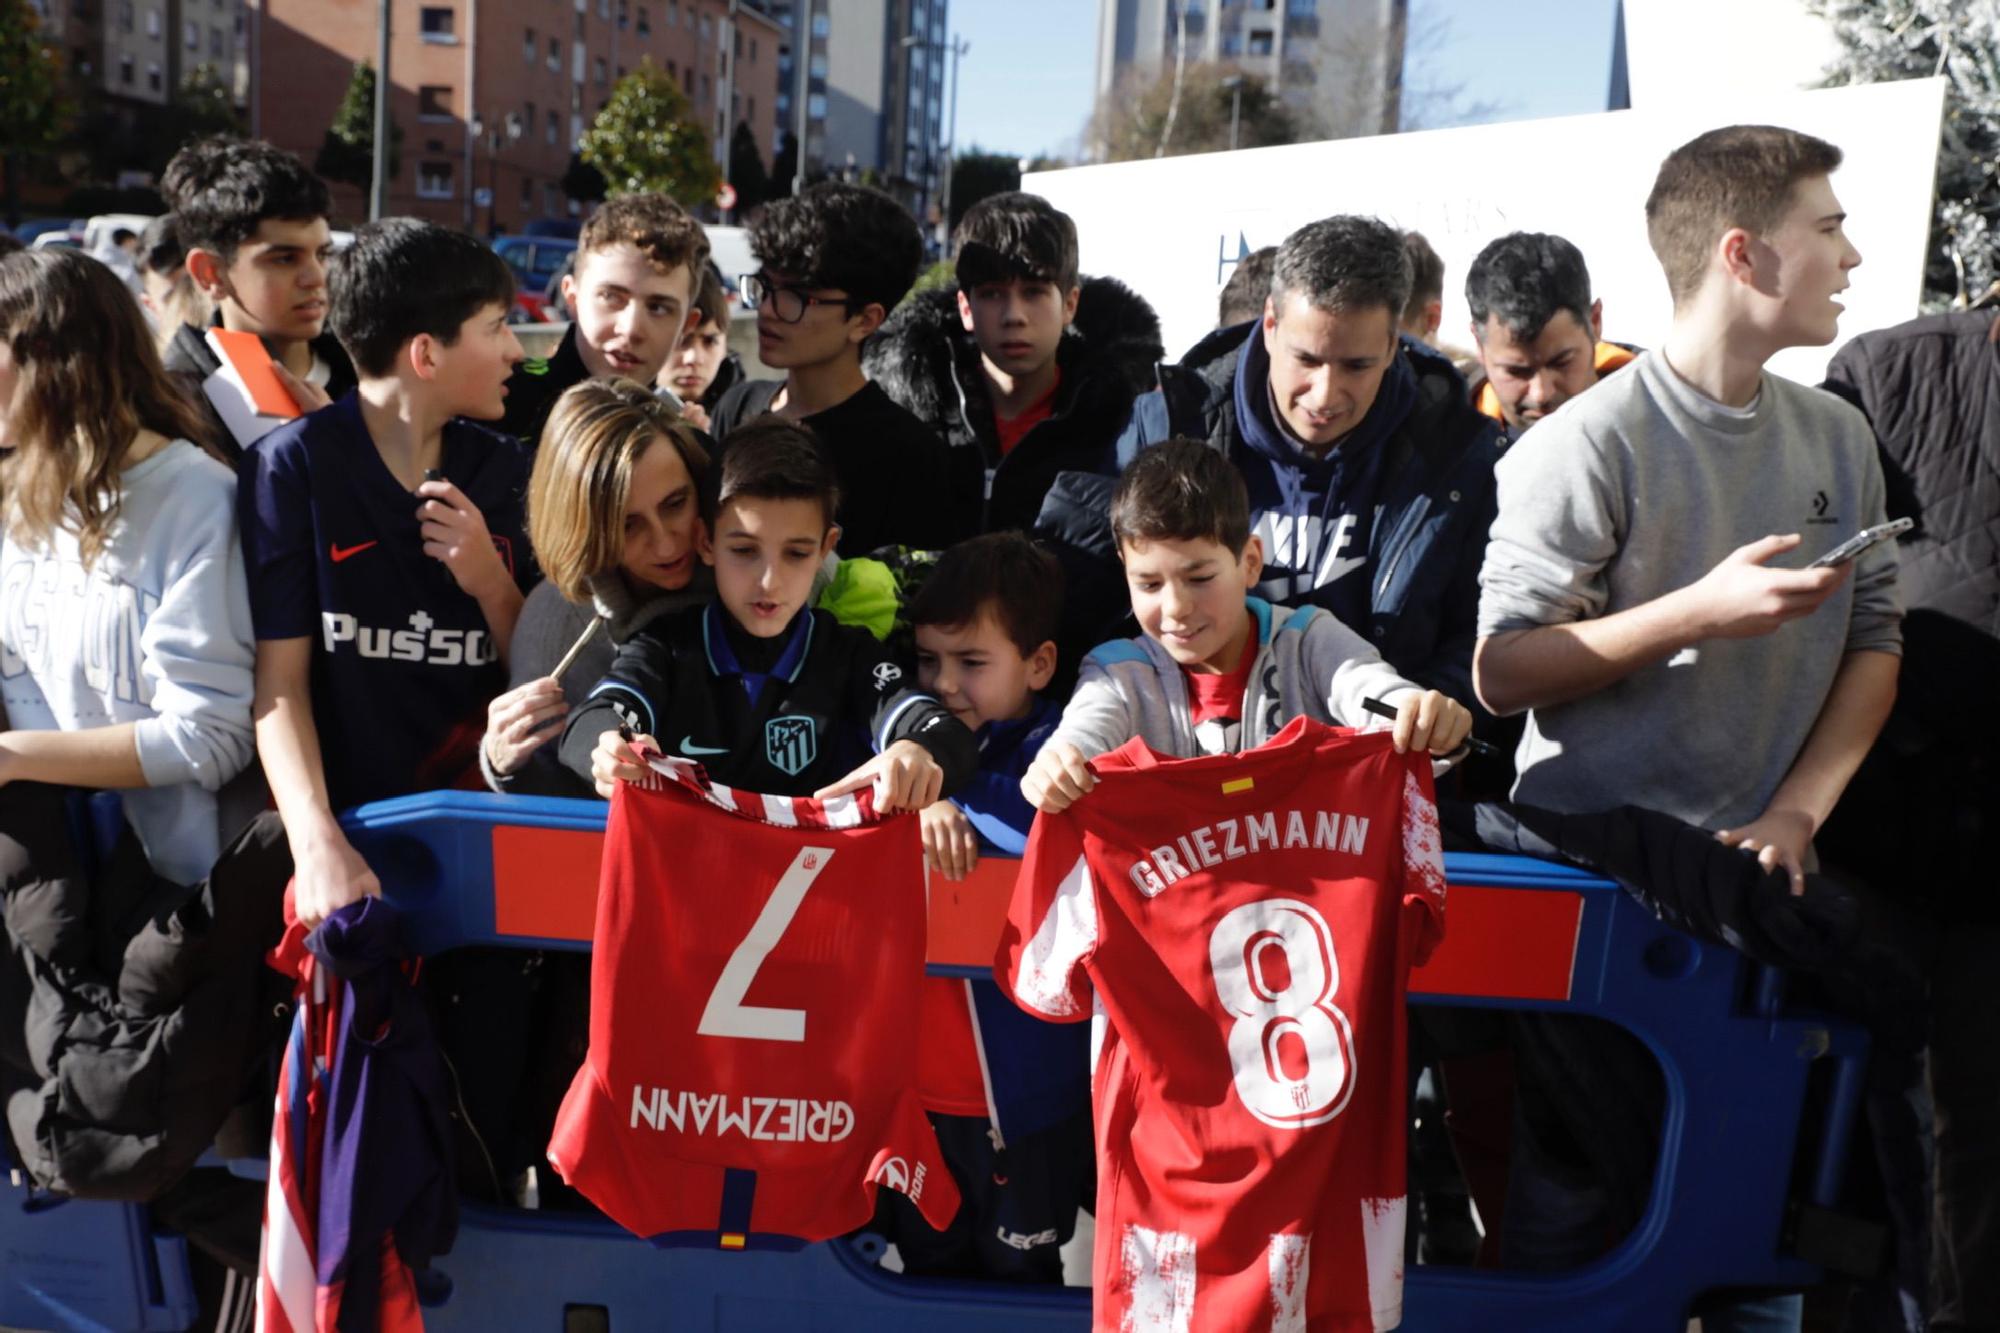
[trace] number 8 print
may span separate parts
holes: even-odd
[[[1236,1093],[1250,1114],[1275,1128],[1296,1129],[1322,1123],[1341,1113],[1353,1088],[1352,1030],[1345,1014],[1331,1002],[1340,980],[1331,932],[1322,916],[1309,904],[1278,897],[1245,904],[1225,914],[1210,936],[1212,975],[1221,1004],[1235,1019],[1227,1035]]]

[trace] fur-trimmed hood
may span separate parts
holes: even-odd
[[[1032,427],[1009,452],[1001,449],[976,343],[960,322],[955,285],[917,293],[900,305],[864,353],[864,371],[890,396],[954,446],[978,450],[988,473],[988,497],[982,525],[988,530],[1030,526],[1058,470],[1103,470],[1136,396],[1151,386],[1162,347],[1157,316],[1143,299],[1115,279],[1095,278],[1082,283],[1076,315],[1056,351],[1061,376],[1049,417]]]

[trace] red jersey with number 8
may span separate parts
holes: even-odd
[[[875,816],[869,792],[819,802],[708,785],[687,761],[655,758],[655,789],[620,784],[608,818],[594,938],[589,1050],[560,1111],[548,1156],[565,1178],[620,1225],[659,1244],[778,1249],[846,1233],[869,1220],[880,1184],[902,1191],[942,1230],[960,1201],[917,1096],[915,1036],[927,930],[919,821]]]
[[[1097,1330],[1374,1330],[1400,1323],[1405,1206],[1405,987],[1408,971],[1442,938],[1445,883],[1428,756],[1396,754],[1387,732],[1350,733],[1300,718],[1254,752],[1166,761],[1137,739],[1092,762],[1099,784],[1064,813],[1037,818],[999,951],[998,980],[1027,1011],[1056,1020],[1104,1019],[1093,1087],[1100,1180],[1094,1267]]]

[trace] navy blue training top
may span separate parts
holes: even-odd
[[[238,502],[255,634],[260,641],[312,636],[318,640],[311,676],[311,703],[333,808],[476,780],[476,762],[487,702],[507,685],[499,651],[476,600],[461,590],[442,561],[423,553],[417,512],[423,500],[398,483],[373,444],[354,393],[269,433],[245,452],[239,471]],[[524,497],[531,457],[518,442],[467,421],[453,420],[443,430],[441,471],[478,507],[506,563],[524,592],[539,578],[524,531]]]

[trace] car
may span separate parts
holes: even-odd
[[[518,288],[534,292],[542,290],[551,276],[559,271],[576,249],[575,239],[518,235],[503,235],[492,240],[493,248],[514,272]]]
[[[91,216],[84,225],[80,244],[83,249],[93,254],[111,243],[112,236],[119,230],[131,231],[135,236],[142,235],[154,220],[154,216],[129,213],[111,213]]]
[[[24,221],[14,228],[14,235],[25,244],[33,246],[42,235],[57,235],[65,239],[54,243],[74,244],[73,236],[80,236],[84,225],[82,219],[56,218],[39,218]]]
[[[580,234],[581,220],[574,218],[537,218],[525,221],[520,234],[527,237],[576,240]]]

